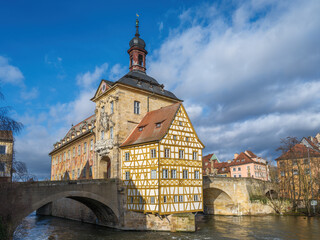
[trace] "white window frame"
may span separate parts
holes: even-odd
[[[179,202],[184,202],[183,199],[183,195],[179,195]]]
[[[194,178],[196,179],[200,179],[200,173],[197,169],[195,172],[194,170]]]
[[[155,204],[155,197],[153,196],[150,197],[150,202],[151,204]]]
[[[165,148],[165,158],[170,158],[170,149],[169,148]]]
[[[125,174],[125,180],[130,180],[130,171],[126,171]]]
[[[197,156],[198,152],[197,151],[193,151],[193,160],[197,160]]]
[[[129,152],[125,152],[125,161],[130,161],[130,153]]]
[[[156,153],[156,149],[151,149],[150,152],[150,157],[152,158],[156,158],[157,157]]]
[[[179,202],[179,196],[178,195],[174,195],[174,202],[177,202],[175,203]]]
[[[91,139],[90,142],[90,149],[92,152],[93,148],[93,139]]]
[[[194,195],[194,201],[199,201],[199,197],[196,193],[196,195]]]
[[[84,153],[88,152],[87,151],[87,142],[84,142]]]
[[[172,179],[176,179],[177,177],[177,170],[176,169],[172,169],[171,172],[171,177]]]
[[[188,170],[183,170],[183,179],[188,179]]]
[[[180,149],[179,152],[179,159],[184,159],[184,150]]]
[[[151,170],[151,174],[150,178],[153,179],[157,179],[157,171],[155,170]]]
[[[162,172],[162,178],[164,179],[168,179],[168,169],[163,169]]]
[[[140,102],[138,101],[134,101],[134,114],[140,114]]]
[[[167,196],[163,196],[163,202],[166,203],[167,203]]]

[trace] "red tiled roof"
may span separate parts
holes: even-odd
[[[258,163],[256,162],[249,157],[248,155],[243,152],[241,152],[230,164],[230,166],[240,165],[244,164],[253,163]]]
[[[230,172],[230,164],[227,162],[219,162],[221,163],[215,162],[214,164],[214,168],[217,169],[217,173],[220,174],[226,173]]]
[[[318,149],[319,149],[317,145],[314,144],[309,138],[305,138],[308,143],[313,147],[311,148]]]
[[[81,126],[79,125],[86,121],[88,121],[92,119],[94,119],[95,115],[94,113],[92,116],[91,114],[91,116],[87,118],[75,125],[70,128],[70,129],[65,136],[66,137],[69,135],[72,130],[72,129],[79,130],[78,128]]]
[[[213,153],[211,154],[209,154],[203,157],[203,161],[209,161],[213,155]]]
[[[295,159],[311,157],[320,157],[320,153],[319,152],[314,150],[311,148],[309,148],[302,144],[297,144],[288,151],[284,153],[279,157],[275,160]],[[309,149],[309,154],[308,152]]]
[[[146,114],[139,124],[134,129],[125,141],[121,145],[120,147],[148,142],[157,141],[161,140],[165,135],[169,129],[174,118],[177,112],[181,105],[181,103],[175,103],[175,104],[152,111]],[[156,126],[157,123],[161,123],[161,126],[159,127]],[[142,127],[142,131],[138,130]]]
[[[254,158],[258,157],[251,151],[249,150],[245,150],[247,151],[245,152],[249,154],[249,157]]]

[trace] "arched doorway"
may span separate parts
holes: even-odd
[[[99,165],[99,178],[102,179],[106,179],[111,177],[111,161],[109,157],[107,156],[105,156],[101,158]]]

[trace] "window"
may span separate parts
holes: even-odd
[[[64,152],[64,155],[63,160],[66,161],[66,152]]]
[[[68,150],[68,159],[70,159],[70,150]]]
[[[75,179],[75,170],[73,170],[72,173],[72,179]]]
[[[84,167],[83,170],[83,176],[85,179],[87,175],[86,174],[86,167]]]
[[[144,126],[142,126],[138,128],[139,132],[143,131]]]
[[[309,164],[309,160],[308,159],[304,159],[304,164]]]
[[[133,64],[133,59],[131,55],[130,60],[130,66],[134,65]]]
[[[167,201],[167,196],[164,196],[163,198],[163,202],[166,203]]]
[[[151,170],[151,179],[156,179],[157,178],[157,174],[156,170]]]
[[[140,114],[140,102],[136,101],[134,101],[134,113],[136,114]]]
[[[176,140],[177,140],[177,136],[175,135],[173,135],[173,139]]]
[[[80,154],[81,150],[81,146],[79,144],[78,146],[78,157]]]
[[[194,195],[194,201],[199,201],[199,199],[198,195]]]
[[[188,179],[188,170],[183,170],[183,179]]]
[[[90,144],[90,149],[92,152],[93,148],[93,139],[91,139]]]
[[[89,177],[92,177],[92,166],[90,166],[89,171]]]
[[[77,177],[79,178],[80,176],[80,169],[78,169]]]
[[[174,202],[178,202],[178,195],[175,195],[174,198]]]
[[[156,123],[156,128],[160,128],[161,127],[161,123]]]
[[[125,161],[129,161],[130,159],[130,154],[131,153],[127,152],[125,154]]]
[[[199,179],[199,171],[195,171],[194,173],[194,177],[195,179]]]
[[[294,169],[293,171],[293,175],[298,175],[298,173],[299,173],[297,169]]]
[[[310,169],[308,168],[305,169],[305,174],[310,174]]]
[[[173,169],[171,171],[171,177],[172,179],[176,179],[176,171],[177,170]]]
[[[239,173],[239,178],[241,178],[241,175]]]
[[[110,139],[113,139],[113,127],[110,127]]]
[[[189,137],[186,137],[186,141],[189,141]]]
[[[143,199],[142,196],[139,196],[139,204],[142,204],[143,203]]]
[[[85,141],[84,146],[84,153],[88,152],[87,151],[87,143]]]
[[[139,54],[138,57],[138,62],[140,66],[143,66],[143,56]]]
[[[193,153],[193,160],[197,160],[197,152],[195,150]]]
[[[6,146],[4,145],[0,145],[0,154],[4,155],[5,153],[6,155]]]
[[[182,126],[183,125],[182,121],[179,121],[179,125]]]
[[[241,171],[241,167],[238,167],[238,171]]]
[[[0,172],[5,172],[5,163],[4,162],[0,162]],[[1,175],[0,174],[0,176],[1,176]]]
[[[163,169],[162,173],[162,177],[163,179],[167,179],[168,177],[168,170],[167,169]]]
[[[130,203],[133,203],[133,197],[130,197]]]
[[[156,158],[156,149],[151,149],[151,158]]]
[[[236,178],[236,175],[234,175],[234,178]]]
[[[62,154],[60,154],[59,162],[63,161],[62,160]]]
[[[75,157],[75,146],[73,149],[73,157]]]
[[[183,202],[183,195],[179,195],[179,202]]]
[[[236,168],[233,168],[233,171],[236,171]]]
[[[111,101],[110,104],[110,113],[111,115],[114,111],[114,101]]]
[[[150,203],[153,204],[155,203],[155,197],[150,197]]]
[[[170,156],[170,149],[166,148],[165,149],[165,158],[169,158]]]
[[[182,159],[184,158],[184,151],[183,150],[179,150],[179,158]]]
[[[125,173],[125,180],[130,180],[130,172],[128,171],[126,172]]]
[[[105,139],[104,138],[104,131],[102,129],[101,134],[101,140]]]

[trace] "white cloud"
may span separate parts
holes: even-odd
[[[126,74],[128,70],[128,67],[126,66],[122,66],[119,64],[115,64],[110,70],[110,72],[108,76],[110,78],[107,80],[115,81],[117,80]]]
[[[274,154],[274,146],[279,143],[279,138],[291,135],[302,136],[316,133],[320,127],[316,122],[320,120],[317,112],[320,106],[320,98],[318,94],[320,86],[320,52],[318,40],[320,36],[320,2],[312,0],[308,1],[266,1],[262,0],[234,2],[237,6],[227,14],[223,5],[207,4],[192,9],[188,9],[179,15],[181,23],[178,28],[170,30],[170,34],[160,47],[152,53],[149,70],[150,75],[162,82],[180,98],[185,100],[188,104],[201,107],[189,107],[190,115],[206,146],[206,152],[219,152],[225,156],[250,148],[266,154]]]
[[[9,64],[9,60],[6,58],[2,56],[0,56],[0,82],[4,83],[8,83],[16,85],[23,83],[24,77],[22,73],[18,67],[14,66]]]
[[[78,85],[84,88],[87,87],[91,87],[93,83],[101,79],[101,76],[106,72],[108,68],[108,64],[106,63],[105,63],[100,66],[96,66],[94,72],[89,72],[89,71],[83,74],[80,74],[76,77]]]
[[[26,90],[28,89],[24,89],[22,90],[20,95],[23,100],[31,100],[37,98],[39,93],[37,88],[33,88],[29,91]]]

